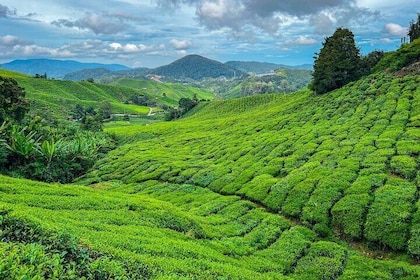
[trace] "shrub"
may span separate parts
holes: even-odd
[[[388,180],[388,184],[380,188],[375,193],[375,199],[368,213],[365,226],[365,237],[370,241],[374,241],[387,246],[395,250],[402,250],[406,248],[412,208],[412,202],[415,198],[416,188],[413,184],[401,179],[397,180]]]
[[[331,242],[319,241],[320,242],[313,243],[307,255],[302,258],[298,263],[296,267],[294,276],[298,279],[337,279],[341,275],[344,270],[344,262],[346,258],[347,253],[345,249],[340,246],[336,244]]]
[[[331,211],[333,219],[333,228],[337,230],[341,233],[352,238],[358,238],[362,237],[362,229],[364,222],[365,215],[367,212],[367,207],[371,197],[367,194],[354,194],[352,195],[348,195],[344,197],[335,204]]]
[[[417,165],[414,159],[411,157],[405,155],[402,155],[398,156],[393,156],[390,162],[390,165],[392,172],[403,177],[407,179],[413,179],[416,175]]]

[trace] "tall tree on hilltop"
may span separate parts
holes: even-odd
[[[420,38],[420,14],[419,12],[417,22],[412,21],[410,24],[408,35],[410,38],[410,42],[413,42],[415,39]]]
[[[361,63],[360,52],[358,48],[356,47],[353,33],[348,29],[342,28],[338,28],[331,37],[327,37],[319,54],[316,54],[315,59],[313,77],[311,88],[316,94],[322,94],[341,87],[351,81],[358,79],[361,74],[360,67]]]

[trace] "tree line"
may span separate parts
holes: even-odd
[[[359,79],[363,76],[371,74],[375,66],[386,54],[382,51],[374,51],[365,56],[361,55],[355,43],[354,35],[348,28],[338,28],[332,36],[326,38],[322,45],[320,52],[315,54],[314,60],[314,67],[313,78],[309,88],[317,94],[322,94],[340,88],[348,83]],[[420,37],[420,14],[418,14],[418,20],[410,23],[408,34],[411,43]]]

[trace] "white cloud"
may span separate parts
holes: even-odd
[[[190,41],[186,40],[182,40],[172,39],[170,42],[170,43],[175,49],[180,50],[184,50],[189,49],[192,45],[192,43]]]
[[[112,48],[112,49],[117,50],[123,47],[122,46],[120,43],[115,43],[115,42],[108,45]]]
[[[10,35],[6,35],[2,37],[0,37],[0,43],[1,45],[12,46],[16,45],[21,44],[24,42],[18,38],[18,37]]]
[[[407,35],[408,29],[399,25],[400,24],[391,23],[387,23],[384,29],[384,31],[388,34],[395,36],[403,37]]]
[[[291,46],[292,45],[314,45],[318,43],[318,41],[308,36],[300,36],[294,40],[290,40],[285,42],[284,44],[287,45]]]
[[[136,45],[132,44],[126,44],[123,49],[124,49],[125,52],[138,52],[139,50],[139,49]]]
[[[383,43],[387,44],[391,44],[395,42],[391,39],[389,38],[382,38],[380,41]]]

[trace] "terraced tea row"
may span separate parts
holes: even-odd
[[[321,277],[346,279],[363,278],[397,279],[401,276],[415,278],[420,276],[420,267],[391,261],[372,260],[342,245],[329,241],[323,241],[311,230],[294,224],[278,215],[268,213],[254,203],[244,201],[238,196],[223,196],[201,187],[149,181],[138,184],[125,185],[115,181],[96,185],[92,188],[72,185],[51,185],[0,176],[0,208],[12,210],[11,215],[21,221],[29,221],[33,224],[38,224],[47,231],[54,230],[79,238],[102,257],[90,266],[94,274],[100,267],[103,277],[127,277],[135,262],[139,275],[129,274],[134,278],[169,279],[188,278],[213,279],[317,279]],[[42,244],[26,242],[25,234],[19,243],[0,242],[0,275],[13,272],[15,276],[39,277],[60,266],[60,257],[50,253]],[[2,211],[0,238],[4,241],[10,232],[4,228],[6,219]],[[68,276],[63,269],[61,276]]]
[[[299,220],[305,225],[322,230],[328,236],[328,227],[344,238],[368,241],[372,244],[398,251],[406,251],[416,258],[420,256],[420,239],[418,199],[418,170],[420,147],[420,122],[420,92],[418,76],[395,77],[388,74],[376,74],[324,96],[315,96],[305,91],[289,95],[265,95],[236,100],[217,101],[199,105],[188,118],[177,122],[155,124],[147,127],[131,127],[117,128],[109,130],[128,139],[127,144],[116,150],[96,165],[96,169],[81,181],[85,183],[119,180],[125,183],[138,183],[149,180],[174,183],[186,183],[208,188],[221,194],[238,195],[261,204],[270,210]]]

